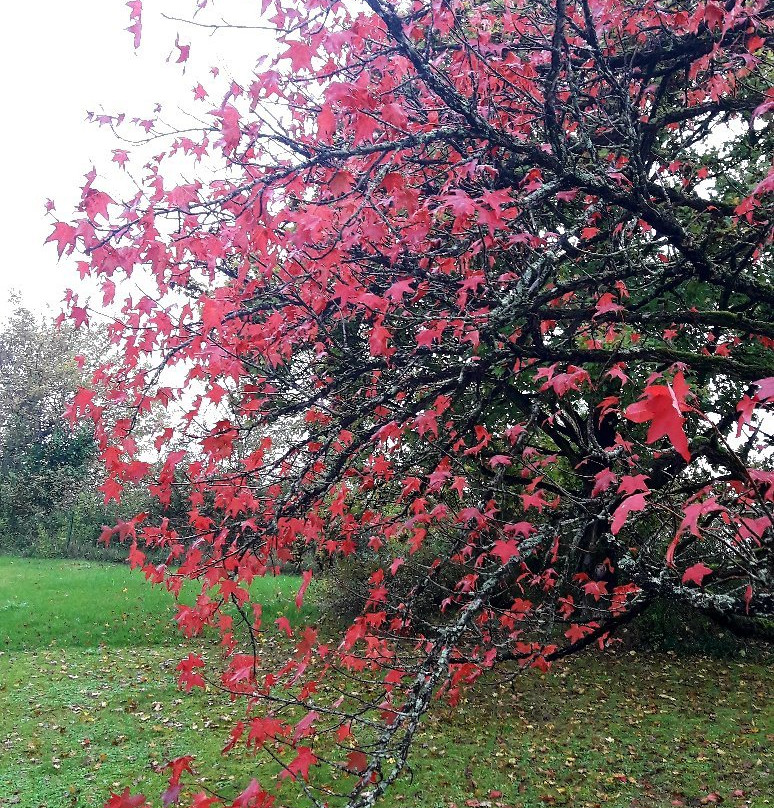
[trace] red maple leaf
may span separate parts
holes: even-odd
[[[416,416],[411,425],[418,433],[421,436],[429,432],[436,437],[438,436],[437,413],[433,410],[426,410]]]
[[[62,222],[57,222],[54,226],[53,231],[46,240],[45,244],[54,240],[57,244],[57,251],[60,258],[66,250],[68,255],[72,252],[75,246],[75,241],[77,233],[77,228],[69,224]]]
[[[73,321],[75,328],[78,329],[84,325],[88,325],[89,321],[88,312],[85,307],[77,306],[73,305],[71,309],[70,316]]]
[[[259,808],[262,806],[269,806],[273,800],[261,787],[257,780],[253,778],[245,790],[239,794],[235,801],[231,804],[230,808]]]
[[[141,794],[132,796],[127,786],[120,795],[112,792],[110,797],[103,808],[145,808],[147,804],[145,796]]]
[[[222,109],[212,114],[221,119],[222,133],[221,143],[223,147],[224,154],[229,154],[235,150],[239,143],[241,137],[240,118],[239,111],[232,105],[225,105]]]
[[[113,153],[113,162],[117,163],[122,169],[125,169],[125,164],[129,158],[129,154],[126,150],[120,149],[114,149],[112,153]]]
[[[225,302],[213,298],[207,297],[203,299],[201,312],[202,324],[205,331],[218,328],[222,323],[225,310]]]
[[[186,755],[174,759],[168,762],[165,767],[171,769],[172,773],[170,778],[171,782],[177,783],[184,772],[193,773],[191,765],[194,760],[194,757],[190,755]]]
[[[608,594],[607,589],[607,583],[603,580],[601,581],[588,581],[583,587],[585,594],[594,597],[595,601],[599,601],[602,596]]]
[[[569,629],[565,633],[565,635],[573,644],[581,640],[586,636],[594,631],[596,624],[592,625],[588,625],[572,624]]]
[[[170,805],[177,803],[179,799],[181,791],[181,785],[177,782],[170,780],[169,786],[163,793],[161,798],[162,800],[162,805],[165,808]]]
[[[293,741],[296,741],[306,735],[312,734],[313,730],[313,726],[319,717],[318,713],[311,709],[296,725],[293,732]]]
[[[130,0],[126,4],[130,11],[130,20],[133,24],[125,30],[133,34],[134,40],[134,48],[138,49],[140,44],[142,31],[142,0]]]
[[[313,572],[312,570],[305,570],[302,575],[302,583],[297,593],[295,600],[295,604],[298,609],[302,609],[304,594],[310,583],[312,578]]]
[[[693,583],[698,586],[702,586],[703,579],[712,573],[714,571],[704,564],[699,562],[686,569],[682,577],[682,584]]]
[[[645,493],[649,493],[649,488],[646,481],[649,478],[645,475],[639,474],[637,475],[625,475],[621,478],[621,482],[618,488],[618,493],[624,493],[630,495],[640,491]]]
[[[507,467],[512,465],[512,460],[508,456],[499,454],[490,458],[489,464],[492,468],[496,468],[500,466],[504,466]]]
[[[108,218],[108,205],[116,203],[107,193],[91,188],[84,189],[83,202],[83,206],[90,219],[94,220],[97,215],[100,215],[107,220]]]
[[[179,36],[177,36],[175,42],[175,47],[178,49],[179,53],[176,63],[183,63],[187,61],[189,57],[191,44],[183,45],[180,44]]]
[[[400,303],[405,295],[413,295],[415,290],[413,286],[414,280],[410,278],[404,278],[393,283],[389,288],[385,294],[385,296],[389,299]]]
[[[310,68],[312,58],[316,53],[318,47],[310,45],[308,41],[295,40],[288,43],[287,48],[279,57],[281,59],[289,59],[291,62],[291,67],[293,71],[297,71],[303,68]]]
[[[646,438],[647,443],[652,443],[663,437],[668,437],[679,454],[688,462],[691,458],[683,425],[685,421],[681,410],[686,409],[684,401],[688,388],[682,373],[675,374],[673,385],[660,385],[654,384],[647,386],[640,400],[626,408],[625,415],[628,419],[637,423],[651,422]]]
[[[285,778],[289,777],[294,781],[299,775],[305,780],[309,780],[309,767],[317,763],[317,758],[309,747],[303,746],[298,748],[296,757],[279,776]]]
[[[380,356],[388,357],[396,351],[389,346],[388,342],[392,335],[391,331],[385,327],[380,323],[375,323],[371,329],[369,336],[369,346],[371,355],[375,357]]]
[[[755,381],[755,384],[758,388],[758,393],[756,394],[756,398],[761,401],[768,401],[774,398],[774,376]]]
[[[610,313],[613,314],[623,311],[623,306],[615,302],[614,296],[610,293],[606,293],[601,296],[596,304],[594,318]]]
[[[348,753],[346,768],[350,771],[356,773],[361,773],[367,768],[368,762],[367,756],[362,752],[358,750],[353,750]]]
[[[619,505],[613,514],[611,529],[612,534],[615,535],[619,532],[625,523],[630,513],[634,512],[641,511],[646,507],[647,502],[644,494],[636,494],[636,495],[628,497]]]
[[[684,518],[681,523],[678,530],[678,534],[681,534],[688,528],[693,535],[699,537],[698,520],[705,514],[717,512],[725,512],[726,508],[719,504],[713,496],[701,502],[692,503],[684,507]]]
[[[490,554],[500,559],[503,564],[507,563],[512,558],[518,556],[519,552],[519,546],[517,542],[513,540],[499,540],[495,542]]]
[[[194,795],[190,808],[211,808],[212,805],[220,801],[218,798],[209,796],[206,792],[199,792]]]
[[[104,504],[109,504],[113,500],[118,503],[120,503],[123,487],[115,478],[109,477],[98,488],[104,495]]]
[[[616,483],[618,479],[617,475],[608,469],[604,469],[595,475],[595,483],[591,493],[591,497],[595,497],[599,494],[607,490],[612,484]]]

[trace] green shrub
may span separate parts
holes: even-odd
[[[391,543],[376,552],[366,547],[347,557],[336,556],[321,563],[321,584],[318,591],[322,611],[347,620],[361,613],[368,599],[371,586],[369,579],[378,569],[382,569],[390,580],[391,604],[410,603],[412,616],[439,618],[439,609],[444,599],[448,597],[454,584],[459,578],[459,567],[449,563],[441,567],[429,581],[426,573],[429,565],[438,557],[447,558],[451,555],[448,540],[441,536],[428,536],[419,550],[412,554],[402,542]],[[405,558],[405,563],[392,575],[389,570],[395,558]]]
[[[724,658],[733,658],[758,655],[759,647],[754,637],[741,636],[726,626],[720,625],[709,617],[681,604],[666,600],[659,600],[619,635],[627,647],[658,652],[675,652],[682,655],[699,654]],[[761,638],[767,633],[774,636],[774,626],[767,626],[763,620],[758,628]]]

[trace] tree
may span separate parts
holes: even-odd
[[[0,548],[32,555],[90,555],[99,549],[98,541],[105,523],[113,524],[144,511],[152,517],[185,524],[186,507],[180,507],[180,495],[186,493],[182,478],[178,480],[174,501],[160,505],[144,486],[132,485],[119,504],[112,500],[110,486],[100,485],[95,461],[97,452],[90,420],[70,423],[64,415],[79,388],[99,363],[109,359],[102,330],[95,328],[87,335],[68,326],[57,329],[49,318],[38,317],[22,306],[18,306],[0,328]],[[134,436],[141,451],[148,453],[147,432],[164,428],[164,422],[146,417],[135,425]]]
[[[771,265],[772,209],[771,53],[773,8],[761,0],[718,2],[451,0],[397,4],[366,0],[367,10],[336,3],[269,1],[280,44],[276,60],[244,83],[196,85],[196,99],[220,98],[200,132],[169,133],[160,121],[140,123],[167,146],[145,166],[135,198],[119,204],[90,176],[74,223],[57,222],[51,236],[61,253],[82,253],[81,270],[101,282],[109,304],[118,278],[134,276],[154,292],[126,300],[111,331],[122,361],[100,369],[73,402],[73,418],[92,417],[114,494],[152,471],[138,456],[130,430],[136,414],[177,403],[184,410],[177,428],[159,433],[156,445],[185,436],[188,448],[172,450],[150,488],[163,500],[172,494],[174,469],[185,456],[191,490],[188,532],[138,521],[122,527],[133,565],[177,593],[184,578],[202,581],[196,605],[179,607],[178,623],[191,635],[212,624],[222,630],[226,661],[218,685],[246,700],[246,714],[226,744],[259,748],[280,762],[311,803],[371,807],[401,773],[422,717],[439,693],[455,704],[460,690],[497,665],[547,669],[552,661],[598,644],[661,598],[721,617],[753,621],[772,615],[772,475],[768,442],[774,393]],[[333,643],[283,620],[264,627],[249,582],[293,557],[300,546],[332,559],[354,557],[372,570],[365,609]],[[262,633],[289,636],[288,659],[273,671],[262,671],[255,638]],[[349,778],[338,795],[313,785],[323,759]],[[192,653],[178,668],[185,689],[206,684],[203,660]],[[221,169],[211,182],[179,180],[179,160]],[[272,796],[254,780],[231,805],[269,805]],[[86,323],[90,306],[71,292],[67,316]],[[168,564],[149,564],[143,546],[169,549]],[[177,766],[166,800],[177,798],[182,768]],[[134,2],[132,31],[141,34],[140,3]],[[299,602],[314,573],[304,573]],[[120,417],[106,423],[108,404]]]
[[[88,423],[71,426],[62,415],[67,403],[82,382],[79,370],[73,357],[78,340],[72,329],[56,330],[50,322],[38,321],[29,310],[18,306],[0,331],[0,520],[3,546],[29,550],[38,546],[41,540],[50,546],[53,533],[67,531],[65,524],[95,455],[95,446]]]

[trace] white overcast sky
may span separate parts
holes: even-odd
[[[109,166],[113,148],[122,147],[110,130],[86,122],[86,111],[126,112],[127,117],[148,117],[157,101],[166,108],[194,106],[192,88],[214,64],[245,79],[243,71],[271,46],[265,33],[228,31],[213,36],[208,32],[162,18],[161,12],[190,19],[195,7],[195,0],[144,0],[143,40],[139,52],[134,51],[125,0],[27,0],[5,4],[1,18],[3,30],[0,54],[3,82],[3,113],[0,128],[0,174],[4,186],[0,194],[0,235],[2,268],[0,272],[0,319],[8,314],[11,290],[18,290],[26,306],[41,311],[47,306],[57,311],[65,288],[77,283],[72,260],[57,261],[54,244],[43,245],[53,226],[43,207],[47,198],[55,200],[57,216],[67,220],[79,197],[84,175],[93,167]],[[178,29],[183,42],[193,42],[185,74],[170,56]],[[214,10],[228,19],[229,7],[255,7],[258,0],[220,0]]]

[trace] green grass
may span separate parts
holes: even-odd
[[[531,674],[501,683],[486,682],[456,712],[442,706],[427,722],[412,759],[413,778],[405,777],[384,805],[389,806],[478,806],[536,808],[553,805],[635,808],[698,806],[720,798],[729,806],[773,806],[772,757],[774,730],[770,703],[774,675],[765,665],[748,662],[623,652],[572,659],[546,676]],[[168,596],[120,566],[89,563],[0,558],[0,808],[90,808],[101,806],[110,790],[128,786],[159,803],[166,779],[155,767],[171,758],[194,750],[200,784],[232,796],[254,776],[268,785],[274,769],[260,758],[220,755],[226,732],[240,709],[213,692],[180,693],[175,686],[175,664],[192,648],[173,630]],[[287,578],[256,582],[264,600],[266,620],[274,619],[297,590],[298,580]],[[286,790],[280,805],[298,806]],[[215,659],[218,648],[205,646],[205,652]]]
[[[179,640],[173,628],[175,611],[171,597],[163,588],[150,586],[139,573],[132,573],[125,565],[78,561],[0,557],[0,650],[31,650],[45,647],[82,648],[105,646],[113,648],[143,647],[163,645]],[[252,592],[263,601],[265,619],[270,622],[291,602],[301,580],[291,576],[255,579]],[[199,590],[190,585],[181,599],[187,600]]]

